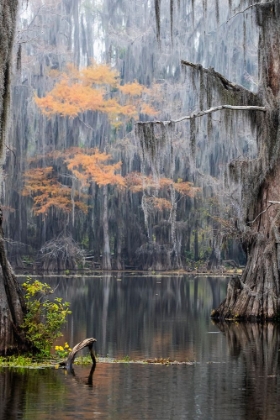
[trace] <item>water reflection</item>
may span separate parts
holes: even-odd
[[[244,367],[242,386],[246,400],[245,411],[247,418],[264,419],[273,419],[279,418],[279,414],[280,404],[279,400],[280,384],[278,378],[280,361],[279,357],[280,345],[280,325],[269,323],[263,324],[251,323],[220,323],[216,324],[225,335],[228,349],[232,359],[241,359]]]
[[[196,360],[201,357],[200,353],[208,341],[205,335],[209,329],[217,331],[211,324],[209,318],[210,312],[224,296],[226,287],[226,280],[201,277],[154,276],[146,277],[129,276],[123,275],[108,275],[101,278],[57,279],[51,279],[52,285],[60,296],[71,302],[72,315],[70,316],[65,336],[71,346],[87,337],[97,337],[97,353],[102,356],[123,357],[127,355],[131,358],[168,357],[179,360]]]
[[[168,420],[172,419],[217,420],[227,419],[254,420],[258,419],[275,420],[279,418],[280,405],[279,365],[280,332],[279,326],[271,324],[213,324],[209,317],[211,309],[225,294],[226,283],[223,279],[174,277],[158,277],[142,278],[114,275],[103,278],[61,279],[51,278],[52,286],[59,285],[55,293],[70,301],[73,312],[66,333],[67,339],[72,344],[94,335],[98,340],[100,355],[110,354],[114,357],[128,355],[132,358],[170,357],[177,360],[195,360],[196,364],[164,366],[129,364],[98,364],[93,374],[88,367],[74,366],[74,375],[60,370],[15,370],[1,369],[0,374],[0,419],[74,419],[79,418],[123,420],[128,419]]]

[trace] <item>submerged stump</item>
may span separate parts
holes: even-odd
[[[93,349],[93,345],[97,340],[94,338],[88,338],[75,345],[72,350],[69,354],[66,362],[64,362],[60,363],[60,366],[65,366],[68,372],[73,372],[73,367],[74,361],[76,356],[79,351],[86,347],[88,347],[92,360],[93,365],[92,366],[92,374],[96,366],[96,360],[95,353]]]

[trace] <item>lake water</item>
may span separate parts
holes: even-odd
[[[140,419],[157,420],[197,419],[210,420],[238,419],[255,420],[260,419],[269,420],[280,419],[280,365],[279,361],[280,331],[278,325],[239,324],[235,323],[215,325],[209,317],[211,311],[225,296],[227,280],[223,278],[180,276],[139,276],[135,274],[114,274],[103,276],[72,278],[44,278],[55,290],[55,295],[60,296],[71,303],[72,314],[69,318],[61,344],[67,341],[72,346],[87,337],[95,337],[97,341],[96,350],[99,356],[142,360],[157,358],[168,358],[190,364],[163,365],[128,363],[98,363],[93,376],[89,381],[90,366],[75,366],[74,375],[63,370],[45,369],[38,370],[22,369],[0,369],[0,420],[13,419],[90,419],[135,420]]]

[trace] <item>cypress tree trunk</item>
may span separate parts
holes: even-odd
[[[103,249],[102,264],[102,268],[107,270],[111,270],[111,266],[110,245],[109,231],[108,214],[108,187],[106,184],[103,188]]]
[[[2,269],[0,275],[0,354],[6,354],[24,350],[29,346],[20,328],[26,309],[24,303],[22,292],[17,282],[6,256],[2,226],[2,211],[0,211],[0,264]],[[12,58],[13,43],[16,21],[18,2],[17,0],[0,0],[0,29],[1,33],[0,40],[0,153],[2,156],[5,134],[7,129],[9,110],[10,88],[10,73]]]
[[[246,244],[248,256],[248,261],[241,278],[233,278],[229,283],[226,299],[212,314],[212,318],[247,319],[257,320],[266,319],[274,319],[280,316],[280,217],[280,129],[279,125],[280,85],[280,7],[279,2],[275,0],[274,4],[260,4],[257,8],[257,21],[260,27],[259,52],[260,88],[259,94],[267,110],[263,118],[256,120],[258,127],[258,137],[259,157],[257,165],[246,173],[243,168],[242,180],[243,184],[244,200],[248,202],[247,211],[247,223],[250,228],[250,233]],[[251,199],[247,199],[251,190]]]

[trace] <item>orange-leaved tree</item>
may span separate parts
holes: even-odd
[[[90,149],[72,148],[65,152],[67,167],[80,182],[84,185],[88,183],[93,182],[102,187],[103,193],[103,245],[102,268],[107,269],[111,269],[110,237],[109,236],[108,209],[108,185],[114,185],[122,189],[126,185],[125,178],[119,173],[121,166],[121,162],[111,163],[112,159],[111,155],[104,152],[103,153],[96,149]]]
[[[73,193],[70,187],[58,181],[58,175],[52,166],[39,168],[34,168],[27,170],[24,174],[24,187],[21,195],[33,197],[33,210],[36,215],[40,215],[47,216],[48,212],[52,207],[60,210],[63,212],[68,213],[72,210],[74,201],[76,207],[83,212],[87,212],[87,207],[85,203],[80,200],[77,193]]]
[[[40,215],[47,216],[50,210],[54,208],[62,211],[66,213],[72,213],[72,223],[74,226],[74,215],[76,210],[87,212],[88,206],[84,200],[90,197],[84,192],[92,182],[102,187],[103,191],[103,255],[102,264],[105,269],[111,269],[109,238],[108,215],[108,185],[114,185],[121,188],[125,186],[125,179],[119,173],[121,166],[121,162],[113,163],[111,155],[101,152],[96,148],[86,149],[77,147],[73,147],[61,152],[58,151],[45,155],[45,159],[56,160],[56,165],[39,168],[34,168],[30,169],[24,173],[24,178],[25,184],[22,193],[25,196],[30,196],[33,200],[33,210],[36,215]],[[60,176],[57,167],[63,168],[63,164],[66,168]],[[71,186],[65,184],[65,180],[70,180],[72,182]],[[34,162],[40,163],[41,160],[39,156]]]
[[[119,75],[117,71],[104,64],[97,64],[93,62],[90,66],[80,70],[69,64],[65,72],[55,72],[55,76],[58,80],[52,90],[45,96],[40,98],[35,95],[35,102],[45,116],[50,117],[54,115],[59,115],[66,117],[74,118],[86,111],[91,111],[106,113],[114,127],[121,124],[120,117],[127,119],[136,119],[141,112],[150,116],[155,116],[157,112],[150,103],[149,90],[137,82],[120,85]],[[146,101],[143,101],[144,96]]]

